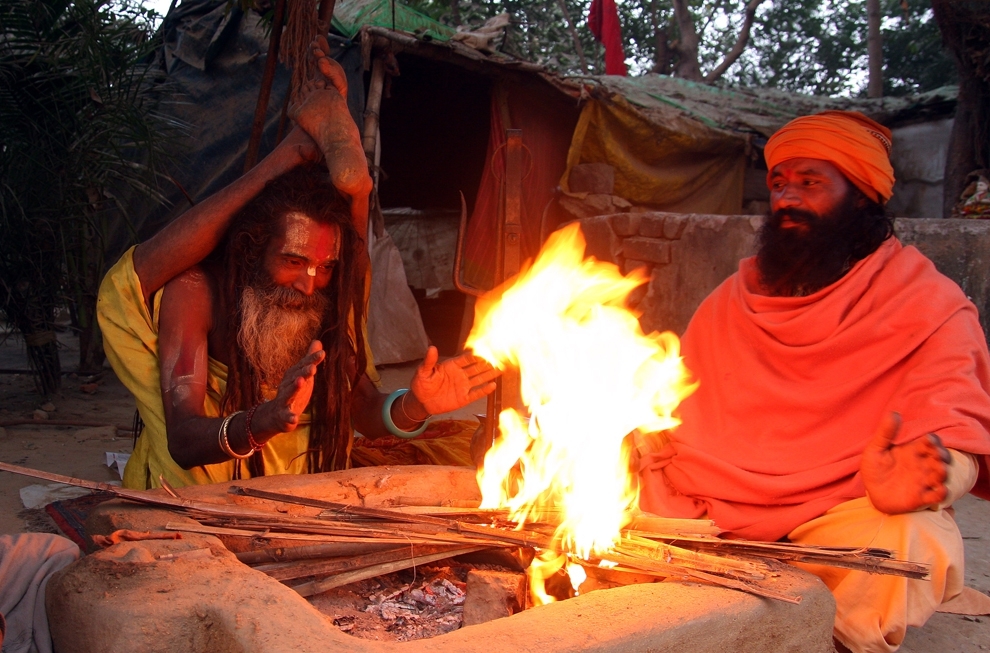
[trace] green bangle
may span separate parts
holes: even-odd
[[[421,434],[425,431],[428,422],[424,421],[419,428],[413,431],[405,431],[397,427],[392,419],[390,412],[392,406],[396,400],[409,391],[408,389],[399,389],[392,392],[385,400],[382,411],[382,419],[385,427],[391,434],[403,439],[411,439]]]

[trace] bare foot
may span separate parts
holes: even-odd
[[[321,75],[306,84],[300,91],[298,101],[290,107],[289,115],[318,145],[326,160],[331,179],[336,188],[351,199],[352,216],[361,236],[366,233],[369,194],[373,184],[361,142],[360,133],[350,114],[346,101],[347,85],[345,73],[338,63],[328,56],[329,46],[325,38],[319,37],[314,41],[312,51]]]

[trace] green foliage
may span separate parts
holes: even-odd
[[[765,0],[757,12],[747,50],[718,84],[772,87],[799,92],[829,95],[857,95],[866,92],[866,0]],[[456,3],[461,24],[475,26],[503,11],[512,15],[513,24],[503,49],[563,73],[579,75],[582,71],[573,41],[556,0],[412,0],[407,4],[443,22],[454,25],[452,6]],[[955,82],[955,65],[945,51],[928,0],[882,0],[885,73],[885,93],[895,95],[925,91]],[[658,59],[658,35],[675,44],[679,37],[671,0],[619,0],[617,4],[630,74],[642,74],[653,71]],[[689,6],[700,41],[699,56],[703,73],[715,68],[735,42],[744,16],[745,0],[689,0]],[[602,73],[603,52],[586,26],[590,0],[565,0],[592,72]],[[676,65],[677,53],[670,51],[668,65]]]
[[[798,92],[825,95],[865,95],[867,62],[866,5],[864,0],[841,2],[833,0],[792,0],[784,3],[779,0],[767,5],[758,12],[748,50],[726,78],[723,83],[773,87]],[[885,94],[895,95],[922,92],[955,82],[955,67],[943,46],[928,0],[884,0],[881,4]]]
[[[180,126],[156,111],[163,88],[153,79],[153,70],[145,61],[158,44],[153,37],[153,14],[131,0],[5,0],[0,7],[0,215],[0,311],[24,333],[51,331],[56,310],[67,305],[80,332],[93,333],[96,290],[106,268],[107,240],[115,224],[126,221],[125,198],[133,192],[161,199],[156,183],[167,141]]]
[[[887,20],[883,30],[884,69],[884,95],[900,95],[922,92],[957,82],[957,72],[956,65],[948,51],[944,48],[942,38],[932,11],[930,0],[889,0],[886,4]]]

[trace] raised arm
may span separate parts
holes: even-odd
[[[136,247],[134,254],[134,269],[141,283],[145,301],[150,304],[151,296],[173,278],[203,260],[219,243],[234,216],[256,195],[264,188],[265,184],[303,163],[320,161],[321,152],[302,128],[295,127],[276,148],[257,165],[231,184],[188,210],[148,240]]]

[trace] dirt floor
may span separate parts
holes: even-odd
[[[0,428],[0,461],[95,481],[120,481],[116,471],[107,466],[107,453],[128,453],[131,448],[130,434],[111,428],[79,427],[57,427],[40,420],[29,425]],[[73,375],[64,376],[63,388],[47,408],[48,419],[88,421],[129,428],[134,414],[134,401],[109,369],[98,379],[81,379]],[[902,650],[911,653],[973,653],[990,650],[990,617],[969,617],[937,613],[922,629],[910,629]],[[956,504],[956,517],[965,540],[967,566],[966,573],[967,585],[990,595],[990,503],[968,496]],[[26,510],[21,497],[22,488],[46,484],[34,479],[0,472],[0,534],[44,530],[55,532],[54,525],[42,509]],[[46,402],[35,393],[31,378],[26,375],[0,374],[0,421],[31,418]],[[21,340],[10,336],[0,346],[0,369],[27,369],[27,364]],[[415,365],[383,368],[383,389],[390,390],[407,386]],[[73,366],[76,358],[75,339],[59,338],[63,345],[62,360],[65,367]],[[485,410],[483,400],[458,412],[455,417],[465,418]]]

